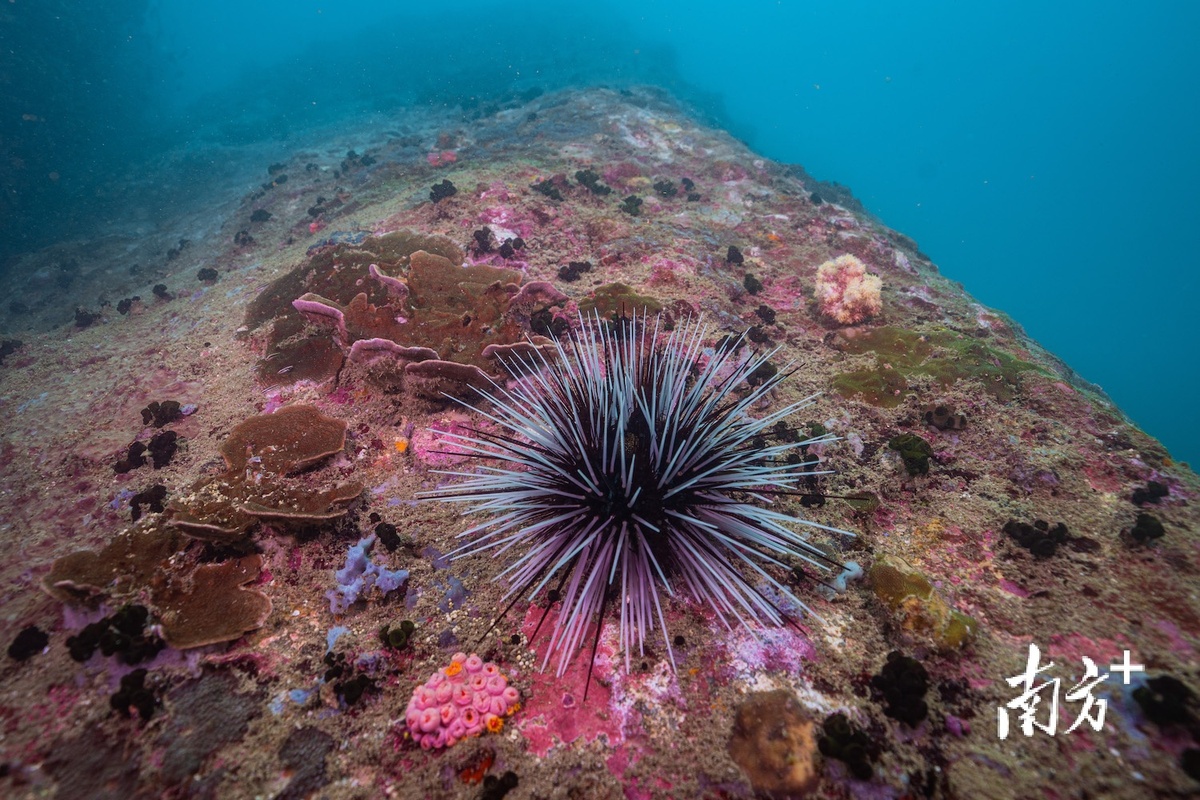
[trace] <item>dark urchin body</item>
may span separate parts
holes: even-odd
[[[784,623],[778,598],[808,610],[772,573],[798,559],[824,567],[827,560],[790,525],[825,527],[767,508],[769,495],[797,492],[812,463],[787,463],[786,455],[800,447],[833,439],[829,436],[770,446],[761,444],[768,429],[813,401],[812,396],[757,419],[746,413],[787,376],[781,372],[752,382],[771,354],[739,357],[733,348],[704,350],[705,330],[697,320],[664,335],[656,321],[643,319],[612,328],[597,320],[583,324],[575,337],[557,343],[553,359],[537,355],[521,366],[529,376],[509,387],[482,393],[492,408],[479,411],[495,425],[494,431],[454,436],[465,452],[489,460],[474,473],[450,472],[467,480],[429,495],[443,500],[473,503],[466,513],[487,512],[494,517],[460,534],[472,541],[453,554],[457,557],[488,551],[496,557],[511,553],[514,558],[500,574],[510,584],[509,597],[524,593],[532,601],[554,580],[563,603],[545,659],[558,651],[560,675],[582,644],[589,621],[617,613],[627,669],[635,645],[640,652],[648,630],[660,627],[669,657],[674,662],[658,590],[673,596],[677,588],[712,607],[722,621]],[[773,602],[747,578],[748,574],[776,596]]]

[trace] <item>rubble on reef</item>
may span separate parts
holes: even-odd
[[[29,282],[14,287],[0,360],[0,535],[6,645],[0,796],[216,797],[657,798],[862,797],[1024,798],[1044,795],[1050,775],[1070,775],[1092,797],[1186,796],[1200,790],[1200,589],[1200,479],[1001,313],[985,308],[940,273],[915,242],[871,217],[845,188],[759,157],[727,134],[705,127],[656,89],[591,89],[408,112],[378,129],[332,130],[323,146],[265,154],[242,197],[214,196],[211,210],[138,242],[67,243],[27,257]],[[780,417],[737,446],[762,455],[761,471],[812,462],[816,472],[787,487],[745,486],[737,498],[814,521],[812,562],[780,557],[744,574],[785,623],[724,626],[681,580],[656,616],[625,623],[670,631],[624,653],[617,633],[630,605],[614,599],[583,632],[569,668],[542,670],[574,586],[549,579],[536,595],[508,594],[509,541],[465,558],[454,552],[479,533],[449,505],[428,499],[465,478],[511,465],[472,456],[471,443],[554,435],[553,419],[520,431],[499,427],[487,401],[497,385],[541,379],[535,355],[572,342],[585,318],[628,347],[638,318],[666,332],[701,315],[713,333],[688,354],[687,384],[717,355],[768,357],[741,385],[724,387],[731,409],[762,419],[817,393],[814,405]],[[649,453],[655,430],[631,425],[618,450]],[[737,401],[787,375],[748,409]],[[1048,717],[1049,692],[1061,690],[1058,719]],[[551,552],[544,566],[577,556]]]

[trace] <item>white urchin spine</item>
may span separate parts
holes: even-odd
[[[751,573],[799,608],[812,612],[766,568],[790,566],[783,559],[801,559],[825,569],[827,560],[792,525],[849,533],[766,508],[769,493],[800,491],[800,480],[829,471],[808,469],[817,462],[787,463],[780,459],[797,448],[836,440],[831,434],[766,447],[754,445],[773,425],[815,402],[815,394],[757,419],[748,412],[788,375],[785,369],[768,376],[739,396],[738,392],[776,351],[739,358],[735,346],[706,353],[703,343],[707,332],[699,320],[688,321],[669,333],[661,330],[661,319],[636,319],[623,331],[610,330],[600,319],[581,320],[576,336],[555,342],[552,358],[538,352],[517,362],[527,377],[480,392],[491,409],[473,407],[494,425],[494,431],[447,435],[467,454],[486,460],[475,472],[442,472],[465,480],[425,496],[470,504],[464,513],[493,515],[459,535],[470,541],[451,554],[456,558],[487,552],[497,558],[513,552],[513,561],[498,575],[509,583],[506,599],[524,592],[533,601],[557,575],[562,586],[562,610],[554,625],[543,669],[557,651],[559,675],[564,672],[594,618],[601,620],[611,603],[619,603],[620,641],[628,669],[635,647],[641,653],[648,631],[659,628],[672,666],[674,659],[660,597],[681,588],[693,599],[709,605],[728,628],[734,619],[753,631],[752,621],[780,625],[786,620],[778,608],[745,579]]]

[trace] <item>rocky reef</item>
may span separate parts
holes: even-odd
[[[327,147],[272,157],[242,197],[214,197],[214,219],[182,218],[153,273],[115,269],[127,251],[93,250],[122,276],[97,299],[36,282],[3,287],[40,316],[4,320],[15,334],[0,363],[0,535],[5,637],[1,792],[4,796],[737,798],[823,796],[1010,798],[1045,796],[1183,796],[1200,790],[1200,521],[1197,476],[999,311],[983,307],[939,271],[914,241],[869,216],[845,189],[760,157],[655,90],[593,90],[515,99],[484,114],[415,111],[378,130],[331,133]],[[426,495],[486,466],[462,446],[463,437],[498,437],[485,393],[510,381],[536,380],[538,359],[592,317],[618,337],[639,316],[667,329],[702,316],[710,330],[696,361],[724,352],[771,353],[747,384],[788,374],[750,414],[763,417],[816,392],[819,399],[748,446],[818,464],[799,490],[756,496],[822,526],[810,539],[828,565],[776,562],[768,574],[814,611],[805,617],[766,581],[755,586],[792,624],[724,627],[681,587],[662,609],[671,644],[622,653],[612,613],[561,674],[543,667],[565,589],[508,598],[504,552],[452,558],[472,521]]]

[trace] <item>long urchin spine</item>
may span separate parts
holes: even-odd
[[[558,674],[563,674],[593,618],[601,625],[609,603],[619,602],[620,640],[628,670],[635,642],[641,653],[648,629],[660,627],[670,662],[675,663],[658,589],[674,595],[676,578],[692,597],[711,606],[728,629],[733,618],[752,631],[751,620],[779,625],[787,619],[774,602],[745,580],[743,569],[755,574],[789,603],[813,613],[763,566],[790,567],[782,559],[800,559],[825,569],[829,560],[789,524],[849,533],[767,508],[770,495],[799,493],[802,479],[829,472],[809,469],[817,462],[788,463],[783,456],[799,448],[835,440],[831,434],[770,446],[759,444],[770,427],[814,402],[814,394],[758,419],[747,413],[789,375],[786,369],[751,382],[775,351],[738,357],[741,342],[706,353],[703,343],[707,332],[698,318],[664,333],[660,319],[642,318],[613,327],[581,318],[577,335],[554,342],[552,358],[538,351],[514,364],[526,376],[507,387],[496,384],[480,393],[492,409],[472,406],[495,426],[494,432],[450,433],[463,453],[501,464],[482,463],[475,472],[443,471],[466,480],[424,495],[445,501],[473,503],[464,513],[496,515],[458,535],[471,541],[451,554],[455,559],[489,551],[496,559],[513,550],[519,555],[496,576],[510,584],[505,600],[527,590],[530,602],[558,575],[563,607],[554,625],[543,668],[559,652]]]

